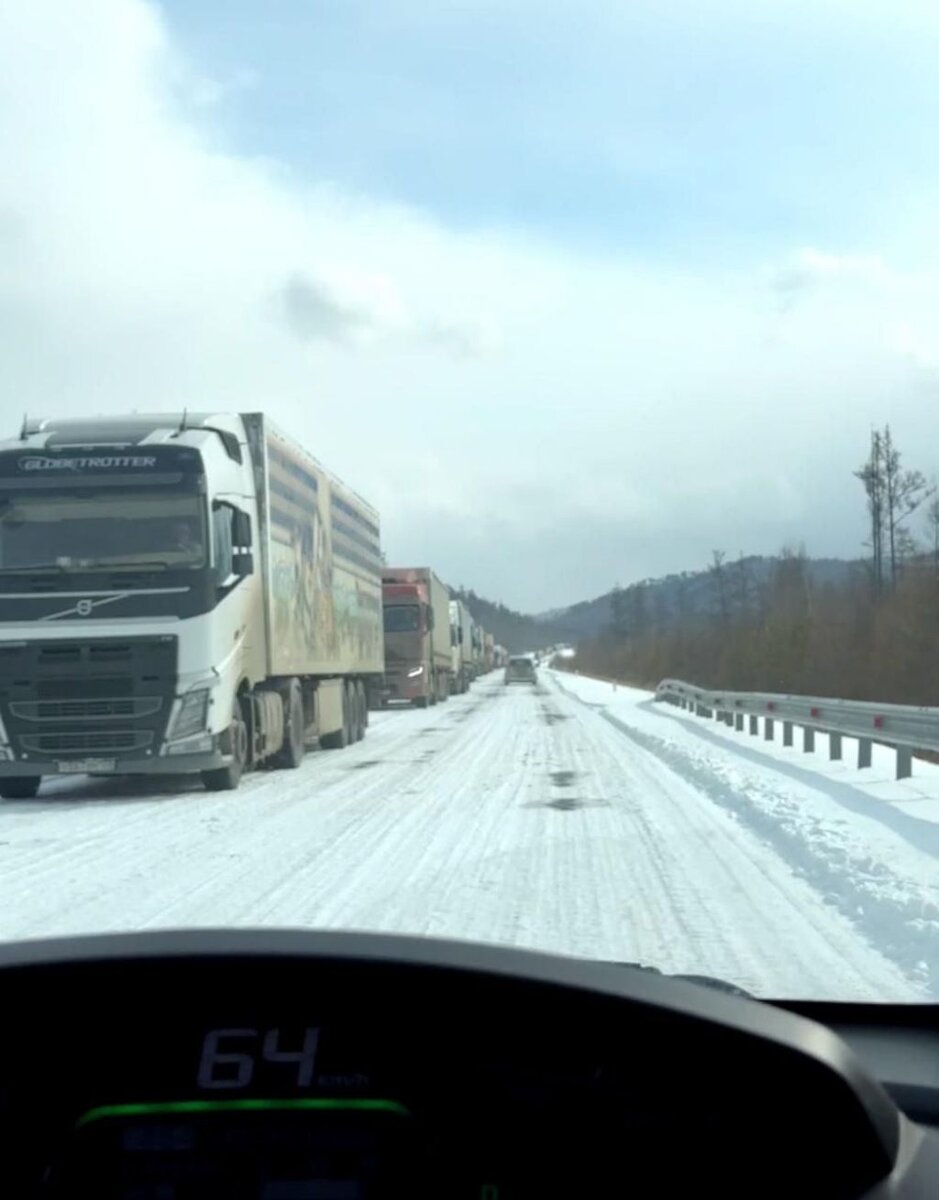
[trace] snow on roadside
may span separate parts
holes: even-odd
[[[564,692],[580,700],[749,828],[816,889],[823,901],[847,916],[876,947],[934,994],[939,996],[939,767],[917,761],[913,780],[893,781],[893,751],[876,746],[873,767],[865,772],[850,766],[853,739],[845,739],[845,759],[834,764],[823,757],[825,739],[818,737],[819,751],[811,755],[752,737],[654,700],[651,693],[560,672],[548,674]]]

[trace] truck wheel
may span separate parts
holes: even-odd
[[[240,701],[236,698],[233,710],[230,734],[233,756],[233,762],[225,767],[201,772],[204,787],[209,791],[235,790],[238,786],[248,760],[248,746],[247,727],[245,723]]]
[[[42,777],[38,776],[12,776],[0,779],[0,796],[4,799],[31,799],[37,795]]]
[[[428,698],[428,702],[430,706],[435,706],[438,701],[438,694],[439,680],[436,678],[432,678],[430,692]]]
[[[304,756],[305,747],[304,740],[304,714],[301,687],[298,680],[292,679],[287,692],[283,697],[285,726],[283,747],[272,758],[273,767],[283,769],[295,769],[299,767]]]
[[[370,711],[372,706],[370,702],[369,689],[365,683],[359,683],[361,691],[363,719],[363,737],[364,735],[364,730],[368,728],[370,719]]]
[[[415,698],[413,701],[413,705],[419,708],[427,708],[430,701],[428,696],[421,696]]]

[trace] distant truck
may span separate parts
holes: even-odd
[[[260,413],[167,413],[25,422],[19,438],[0,443],[0,651],[0,797],[35,796],[42,777],[77,773],[126,774],[199,773],[206,789],[232,789],[252,766],[297,767],[310,743],[336,749],[363,737],[367,722],[367,688],[382,679],[383,660],[379,515]]]
[[[384,567],[382,574],[382,594],[385,655],[385,678],[382,696],[385,701],[409,701],[420,708],[448,699],[451,692],[453,668],[449,600],[449,591],[429,567],[392,568]]]
[[[472,642],[473,619],[464,601],[458,599],[450,601],[450,614],[452,657],[452,676],[454,692],[463,693],[468,690],[476,674],[473,657]]]

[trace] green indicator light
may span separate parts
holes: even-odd
[[[341,1099],[313,1098],[274,1100],[244,1099],[228,1100],[203,1100],[121,1104],[96,1107],[85,1112],[75,1124],[76,1129],[111,1118],[217,1113],[262,1112],[328,1112],[383,1113],[404,1117],[411,1116],[409,1110],[396,1101],[384,1099]]]

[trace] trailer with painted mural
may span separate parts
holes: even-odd
[[[0,695],[0,797],[35,795],[43,776],[82,773],[107,774],[198,773],[211,791],[236,787],[243,772],[257,765],[296,768],[308,746],[341,747],[365,735],[368,688],[381,680],[383,665],[380,533],[378,513],[260,413],[181,413],[25,422],[19,438],[0,444],[0,644],[10,684]]]

